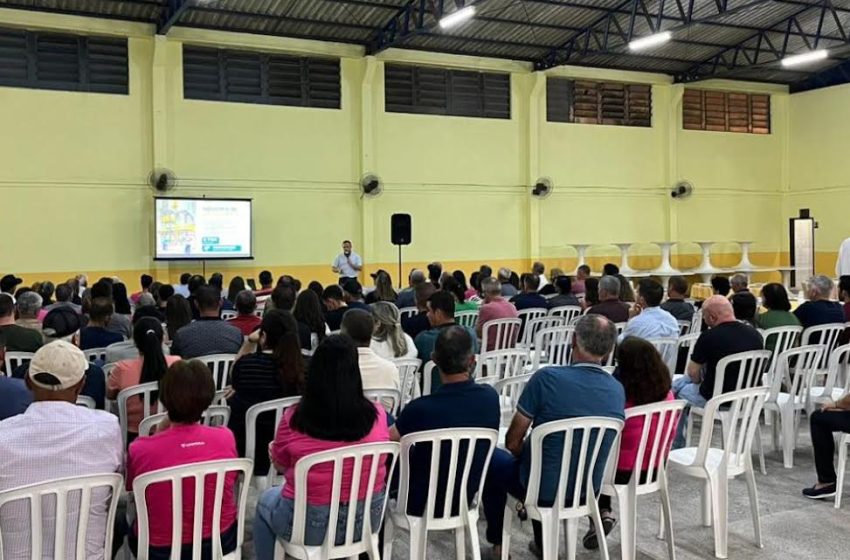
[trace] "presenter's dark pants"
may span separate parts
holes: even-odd
[[[827,411],[815,411],[810,418],[810,430],[814,454],[815,463],[819,484],[832,484],[836,482],[837,478],[834,465],[835,443],[833,437],[833,432],[841,432],[850,433],[850,411],[840,410],[831,410]]]

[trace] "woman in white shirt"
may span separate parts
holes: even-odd
[[[371,309],[375,324],[375,329],[370,347],[375,354],[388,360],[403,358],[416,358],[418,354],[412,338],[402,331],[399,310],[393,303],[380,301],[372,304]]]

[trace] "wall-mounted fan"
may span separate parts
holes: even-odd
[[[677,183],[676,184],[671,191],[671,197],[675,199],[685,199],[691,196],[693,192],[694,188],[693,184],[688,181],[684,180]]]
[[[377,197],[383,192],[383,184],[381,180],[376,174],[368,173],[362,177],[360,184],[361,193],[361,197]]]
[[[542,177],[536,181],[532,188],[531,192],[532,196],[542,199],[550,196],[554,188],[553,182],[550,178],[546,177]]]
[[[159,193],[165,193],[171,191],[176,186],[177,182],[175,174],[170,170],[163,168],[153,169],[148,178],[149,185],[156,191]]]

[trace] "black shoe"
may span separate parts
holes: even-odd
[[[536,542],[532,539],[529,543],[528,548],[532,555],[538,559],[542,559],[543,557],[542,549],[538,546]]]
[[[802,490],[802,494],[806,497],[812,499],[822,499],[834,497],[836,494],[836,485],[834,483],[818,488],[814,486],[810,488],[806,488]]]
[[[586,550],[596,550],[599,546],[595,524],[591,521],[589,528],[583,539],[583,545]],[[602,525],[606,537],[612,531],[615,526],[617,521],[616,518],[609,516],[604,516],[602,519]]]

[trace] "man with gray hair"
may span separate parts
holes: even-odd
[[[733,295],[740,292],[748,292],[748,282],[747,278],[744,274],[738,273],[732,276],[729,280]]]
[[[40,295],[33,291],[28,291],[23,293],[17,298],[16,305],[18,319],[15,323],[19,326],[34,330],[41,334],[42,330],[42,324],[37,318],[42,306],[42,299]]]
[[[845,323],[843,310],[840,303],[830,300],[834,287],[833,281],[826,276],[820,275],[808,279],[806,294],[808,301],[799,306],[794,312],[801,325],[805,328],[832,323]]]
[[[503,297],[502,287],[497,279],[489,277],[482,280],[482,291],[484,298],[484,302],[479,309],[479,314],[476,326],[476,333],[481,340],[485,325],[489,322],[500,319],[517,318],[518,314],[517,308],[511,303]],[[482,350],[489,351],[495,349],[496,342],[495,337],[491,337],[488,341],[488,348]]]
[[[497,277],[501,287],[501,295],[505,297],[510,298],[518,294],[518,289],[510,283],[511,277],[511,269],[503,267],[498,270]]]
[[[397,296],[396,305],[400,310],[406,307],[415,307],[416,305],[415,290],[417,286],[425,282],[427,278],[424,272],[420,269],[413,269],[409,275],[409,286],[401,290]]]
[[[484,513],[487,520],[487,540],[494,545],[493,556],[500,557],[503,520],[508,492],[520,500],[524,499],[531,467],[530,437],[526,438],[529,428],[534,429],[551,421],[590,416],[624,419],[625,396],[623,386],[603,369],[601,365],[613,350],[617,334],[614,324],[606,318],[598,315],[585,315],[576,323],[572,346],[572,364],[568,366],[549,366],[538,370],[528,382],[518,402],[517,409],[506,436],[505,449],[495,449],[488,471],[483,494]],[[558,483],[563,442],[553,438],[544,442],[542,471],[539,504],[544,506],[553,504]],[[614,438],[602,442],[597,463],[604,465]],[[535,553],[541,549],[541,527],[536,521],[533,525],[535,536],[532,549]],[[602,469],[595,469],[593,477],[594,488],[598,491],[601,485]],[[606,534],[614,527],[613,518],[605,518],[603,522]],[[572,447],[573,461],[578,460],[578,441]],[[597,542],[592,528],[585,541]],[[574,482],[569,480],[566,495],[572,495]]]
[[[629,306],[619,300],[620,285],[620,281],[616,276],[608,275],[601,278],[598,285],[599,303],[590,307],[587,314],[596,314],[604,316],[614,323],[618,323],[627,322],[629,318]]]

